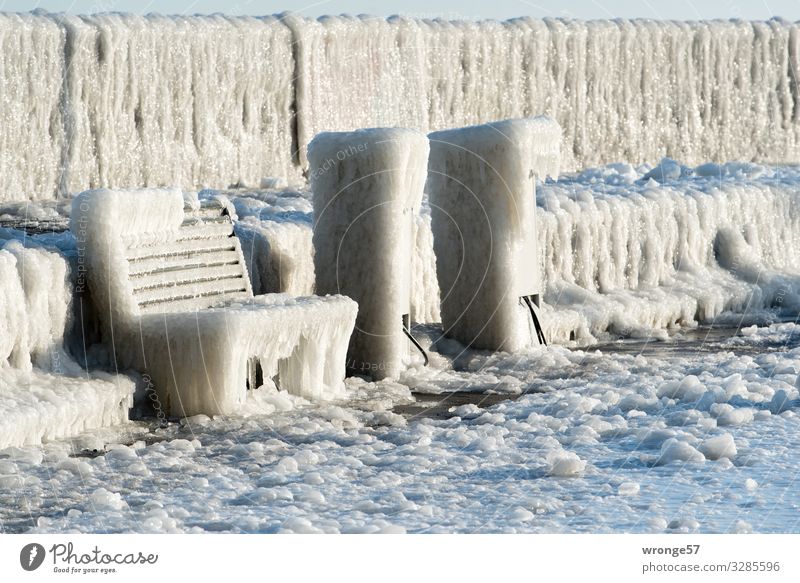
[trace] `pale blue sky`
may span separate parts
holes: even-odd
[[[346,13],[355,14],[363,13],[385,16],[396,14],[428,18],[472,19],[493,18],[503,19],[522,15],[535,17],[556,16],[583,18],[636,17],[670,19],[739,18],[748,19],[767,19],[774,16],[780,16],[788,20],[800,20],[800,0],[386,0],[382,1],[370,0],[227,0],[42,0],[31,2],[16,0],[0,0],[0,11],[29,11],[38,7],[51,11],[78,14],[111,11],[142,13],[185,14],[222,12],[232,14],[265,15],[291,10],[309,16]]]

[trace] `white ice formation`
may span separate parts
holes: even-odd
[[[236,233],[241,242],[244,257],[251,277],[254,293],[285,293],[297,296],[314,294],[315,278],[313,260],[312,230],[311,223],[274,220],[259,220],[255,217],[246,217],[236,224]]]
[[[410,314],[412,251],[414,244],[414,215],[419,212],[426,178],[429,146],[425,135],[412,130],[379,128],[351,132],[318,134],[309,147],[310,173],[314,204],[314,227],[313,238],[317,293],[342,293],[358,302],[358,317],[348,353],[348,367],[378,379],[398,375],[409,346],[402,329],[404,315]]]
[[[298,109],[298,139],[301,149],[319,131],[343,131],[364,127],[400,125],[428,132],[510,118],[545,114],[556,120],[563,129],[565,168],[593,166],[608,162],[653,163],[666,155],[694,165],[709,160],[797,161],[800,143],[797,70],[800,59],[800,25],[776,19],[767,22],[725,21],[669,22],[618,19],[605,21],[521,18],[507,21],[455,22],[394,17],[388,19],[344,16],[310,20],[290,18],[299,57],[296,90]]]
[[[0,420],[0,448],[39,443],[43,440],[67,437],[85,430],[119,424],[126,421],[133,401],[134,383],[129,377],[83,371],[65,352],[63,344],[65,332],[68,327],[72,292],[68,289],[67,263],[59,254],[41,249],[25,248],[19,241],[9,241],[0,250]]]
[[[257,383],[256,364],[260,364],[266,383],[277,375],[281,388],[309,398],[328,398],[338,395],[342,387],[347,343],[355,320],[356,304],[344,296],[295,298],[279,294],[254,297],[237,237],[233,236],[230,216],[222,212],[220,200],[203,202],[189,198],[186,212],[182,191],[153,189],[137,191],[89,190],[75,199],[70,226],[85,254],[86,278],[103,326],[104,341],[114,349],[118,364],[149,375],[164,411],[179,415],[232,413],[245,401],[247,381]]]
[[[511,120],[432,133],[429,137],[431,150],[427,190],[430,200],[438,280],[441,293],[441,311],[443,332],[468,346],[493,350],[518,350],[531,343],[529,317],[520,297],[542,294],[536,224],[535,179],[558,173],[558,157],[561,134],[558,125],[550,119],[540,118]]]
[[[587,21],[521,18],[508,21],[458,22],[406,18],[326,17],[314,20],[293,16],[242,18],[217,15],[169,17],[112,14],[80,16],[0,14],[0,200],[34,199],[99,187],[168,186],[224,188],[232,184],[252,186],[297,180],[307,166],[306,147],[317,133],[371,127],[409,127],[425,132],[543,114],[557,120],[563,131],[563,167],[569,170],[612,162],[653,163],[666,156],[691,164],[739,160],[780,163],[800,162],[800,111],[797,80],[800,60],[800,24],[775,19],[765,22],[728,21],[662,22],[643,20]]]
[[[710,323],[769,322],[776,312],[795,315],[800,309],[800,256],[793,251],[800,243],[800,202],[796,195],[797,172],[793,169],[773,169],[751,164],[705,164],[695,168],[681,167],[682,177],[659,182],[628,165],[611,165],[541,186],[538,193],[538,229],[544,280],[546,284],[544,326],[557,341],[567,341],[571,335],[584,342],[605,334],[626,337],[663,336],[665,328]],[[665,161],[664,168],[675,163]]]
[[[58,192],[66,137],[61,101],[64,67],[64,29],[55,21],[44,17],[27,14],[0,14],[0,200],[21,200],[52,197]]]
[[[282,192],[254,193],[230,192],[239,219],[235,226],[251,278],[254,293],[287,293],[291,295],[309,295],[314,293],[315,283],[312,236],[312,206],[309,193],[291,190]],[[430,209],[426,204],[414,215],[411,280],[411,321],[415,323],[440,323],[439,289],[436,274],[436,259],[433,253]]]

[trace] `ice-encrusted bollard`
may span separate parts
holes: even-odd
[[[348,368],[353,372],[366,374],[376,379],[396,377],[409,353],[409,343],[402,330],[410,310],[410,282],[413,214],[420,208],[426,178],[429,147],[427,137],[420,132],[397,128],[380,128],[343,132],[318,134],[310,143],[308,153],[314,209],[313,241],[315,252],[316,294],[344,294],[358,302],[358,314],[348,353]]]
[[[444,333],[466,345],[482,349],[514,351],[530,344],[532,336],[531,314],[541,292],[541,282],[535,220],[535,178],[558,174],[561,133],[558,124],[547,117],[503,121],[476,126],[436,132],[429,135],[431,149],[427,190],[430,198],[438,279],[442,297],[441,312]]]

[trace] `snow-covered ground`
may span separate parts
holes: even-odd
[[[331,404],[313,404],[266,387],[252,393],[243,415],[213,418],[196,417],[162,427],[152,419],[37,446],[0,449],[0,527],[4,531],[209,531],[262,532],[319,530],[329,532],[409,531],[642,532],[798,532],[800,458],[794,446],[800,434],[798,380],[800,369],[800,327],[793,322],[800,309],[798,172],[796,168],[732,164],[685,168],[666,161],[655,168],[614,165],[563,178],[538,188],[547,331],[556,344],[510,354],[470,351],[444,338],[434,323],[415,328],[432,357],[429,368],[417,361],[396,381],[373,383],[349,378],[346,397]],[[297,237],[278,246],[280,260],[260,271],[263,287],[291,285],[295,293],[313,284],[302,242],[310,233],[310,203],[306,192],[231,192],[242,225],[263,229],[261,243]],[[424,217],[418,221],[416,265],[423,266],[415,307],[421,321],[436,321],[431,309],[437,293]],[[476,394],[452,410],[409,408],[417,393],[446,395],[453,391]],[[55,223],[65,217],[63,204],[0,209],[6,220],[27,214]],[[72,252],[68,236],[53,233],[37,239]],[[509,397],[485,408],[475,405],[489,392]],[[292,272],[291,283],[275,284],[274,274]],[[705,334],[721,327],[729,332]]]
[[[470,354],[456,373],[439,356],[436,369],[413,368],[397,384],[348,381],[349,400],[320,407],[262,388],[251,399],[249,416],[210,419],[199,417],[151,431],[141,423],[122,431],[104,431],[39,447],[4,450],[0,456],[0,514],[4,531],[60,531],[407,532],[607,532],[611,531],[796,532],[799,526],[797,480],[800,464],[795,445],[800,425],[796,380],[800,365],[800,326],[789,323],[745,332],[731,340],[662,349],[660,357],[555,347],[516,354]],[[485,409],[465,404],[451,411],[450,418],[406,417],[390,412],[391,405],[409,401],[409,388],[431,385],[524,391],[521,396]],[[70,455],[96,448],[100,455]]]

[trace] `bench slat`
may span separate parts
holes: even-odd
[[[227,278],[150,288],[134,292],[134,297],[140,307],[155,303],[164,303],[179,300],[214,295],[227,292],[241,292],[246,293],[247,287],[243,276]]]
[[[140,259],[130,263],[129,276],[136,277],[179,269],[184,269],[192,266],[202,268],[222,265],[235,264],[239,262],[239,255],[235,249],[220,251],[216,250],[191,252],[183,254]]]
[[[157,303],[147,304],[140,306],[140,313],[145,314],[164,313],[191,312],[205,309],[215,306],[223,305],[238,300],[247,300],[250,296],[243,292],[224,292],[224,293],[174,300],[169,303]]]
[[[135,293],[143,290],[187,284],[191,283],[233,278],[243,278],[242,266],[238,264],[225,265],[209,267],[188,266],[182,269],[174,269],[141,275],[132,279]]]
[[[200,222],[200,224],[183,226],[178,230],[177,241],[206,239],[229,238],[233,233],[233,224],[229,221],[219,223]]]
[[[224,239],[212,240],[201,239],[195,240],[188,240],[156,245],[132,248],[127,251],[127,257],[129,261],[134,261],[159,257],[166,257],[190,253],[236,250],[236,240],[232,236]]]
[[[185,218],[181,224],[181,228],[194,226],[200,224],[210,224],[215,225],[232,224],[230,217],[226,215],[210,215],[190,215]]]
[[[154,313],[201,310],[226,301],[251,297],[247,270],[242,261],[240,245],[234,235],[232,222],[219,201],[203,202],[200,209],[186,209],[183,223],[170,242],[132,244],[126,253],[134,299],[139,306],[141,313]]]

